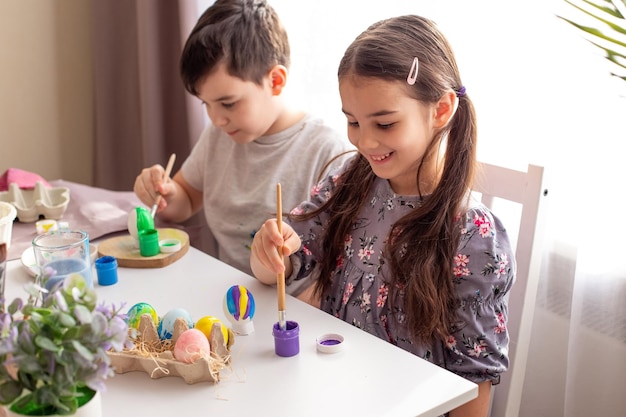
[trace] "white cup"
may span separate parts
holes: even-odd
[[[0,201],[0,243],[6,243],[7,249],[10,247],[12,232],[13,223],[17,215],[17,210],[12,204],[5,202]]]

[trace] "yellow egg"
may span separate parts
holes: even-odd
[[[204,316],[195,323],[194,327],[204,333],[208,340],[210,337],[210,333],[214,323],[220,323],[222,332],[224,339],[224,343],[227,344],[228,342],[228,330],[226,326],[217,318],[212,316]]]

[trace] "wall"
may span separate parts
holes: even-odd
[[[93,114],[92,109],[91,16],[90,1],[80,0],[1,0],[0,5],[0,42],[2,42],[0,58],[0,174],[9,168],[18,168],[37,173],[47,179],[61,179],[91,184]]]

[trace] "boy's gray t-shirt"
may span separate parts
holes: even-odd
[[[210,230],[216,240],[219,259],[251,275],[249,262],[251,242],[255,233],[266,219],[276,217],[276,183],[281,183],[283,212],[287,212],[309,198],[310,189],[328,170],[322,172],[327,163],[334,157],[349,149],[354,149],[347,139],[323,123],[321,119],[307,115],[299,122],[282,132],[262,137],[248,144],[236,144],[226,133],[211,124],[204,130],[189,156],[182,165],[182,173],[186,181],[194,188],[203,192],[204,213]],[[334,161],[330,168],[339,167],[346,156]]]

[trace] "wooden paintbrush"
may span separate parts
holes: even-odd
[[[278,306],[278,318],[279,328],[282,330],[286,330],[286,306],[285,283],[285,276],[284,272],[280,272],[277,277]],[[277,197],[277,224],[279,233],[282,235],[282,209],[281,186],[279,182],[276,189]],[[283,259],[283,248],[282,245],[279,249],[279,254]]]
[[[166,181],[170,176],[175,160],[176,156],[175,153],[172,153],[166,166],[163,178],[163,181]],[[151,213],[152,218],[156,217],[155,216],[158,205],[162,197],[160,193],[157,193],[156,199],[154,205],[152,206]]]

